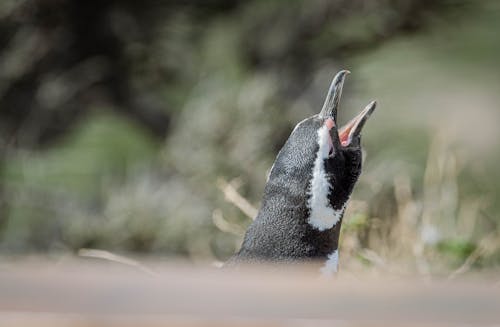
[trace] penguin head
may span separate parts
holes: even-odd
[[[301,190],[307,192],[309,211],[316,211],[322,217],[342,211],[361,172],[362,155],[361,146],[361,131],[366,121],[376,107],[377,102],[373,101],[353,119],[342,127],[337,126],[337,112],[345,77],[350,73],[344,69],[334,77],[322,109],[319,114],[310,117],[298,123],[278,155],[269,176],[269,182],[289,181],[294,188],[288,192],[300,194]],[[324,224],[319,223],[319,230],[330,228],[332,224],[328,222]]]

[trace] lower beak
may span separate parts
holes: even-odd
[[[363,127],[366,122],[375,109],[376,107],[376,101],[372,101],[355,117],[349,122],[345,125],[339,130],[339,138],[342,146],[348,146],[352,144],[353,140],[358,139],[361,133]]]

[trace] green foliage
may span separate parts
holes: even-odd
[[[452,239],[448,240],[443,240],[437,244],[437,250],[441,253],[445,255],[453,257],[455,261],[460,263],[469,257],[476,248],[475,244],[469,241],[457,239]]]
[[[61,143],[46,151],[21,151],[11,154],[5,164],[4,181],[8,197],[10,216],[4,229],[2,247],[20,250],[26,247],[40,250],[63,241],[60,239],[62,221],[79,215],[78,206],[88,206],[101,200],[103,186],[107,183],[120,183],[127,179],[134,170],[143,168],[149,164],[154,157],[156,144],[133,124],[110,114],[97,114],[90,117],[79,126]]]
[[[99,114],[87,118],[63,141],[46,151],[26,152],[16,153],[7,163],[5,169],[6,183],[22,184],[28,187],[82,194],[83,195],[94,195],[99,189],[99,184],[102,178],[121,179],[125,178],[127,173],[135,166],[146,163],[152,159],[157,145],[132,123],[110,114]]]

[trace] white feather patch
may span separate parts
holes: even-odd
[[[320,270],[321,274],[326,276],[330,276],[338,272],[338,261],[339,259],[338,250],[335,250],[335,251],[328,255],[328,258],[324,265]]]
[[[331,141],[330,140],[329,130],[325,124],[318,131],[318,141],[319,149],[314,163],[312,180],[310,184],[308,205],[310,210],[309,224],[320,231],[332,228],[340,219],[344,210],[345,209],[335,210],[329,205],[328,195],[332,187],[327,178],[324,166],[324,161],[329,155]]]

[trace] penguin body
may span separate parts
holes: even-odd
[[[261,207],[256,218],[247,230],[241,249],[228,261],[229,265],[244,262],[278,262],[319,261],[329,262],[332,266],[330,270],[335,270],[338,259],[338,242],[343,213],[353,188],[361,172],[361,163],[360,132],[364,123],[375,107],[375,102],[370,103],[365,110],[340,130],[336,127],[336,111],[347,71],[340,71],[333,81],[321,112],[298,123],[277,156],[269,175],[262,200]]]

